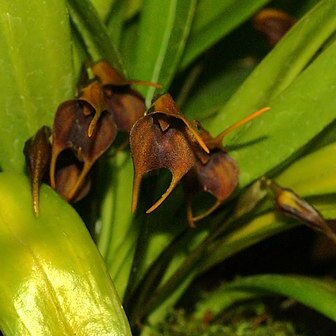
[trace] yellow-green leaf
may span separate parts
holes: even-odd
[[[29,182],[26,177],[12,173],[0,173],[0,249],[2,257],[0,272],[0,328],[5,335],[35,336],[42,335],[130,335],[128,323],[120,302],[102,259],[82,221],[73,209],[47,186],[42,186],[40,201],[40,214],[38,218],[33,215]]]

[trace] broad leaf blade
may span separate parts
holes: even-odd
[[[49,0],[43,2],[35,0],[24,3],[20,1],[4,1],[0,3],[0,62],[2,66],[0,101],[0,115],[2,127],[0,137],[0,163],[2,170],[24,171],[24,158],[22,153],[24,142],[36,132],[43,124],[50,125],[57,107],[60,102],[72,96],[74,85],[74,78],[72,66],[72,60],[70,32],[67,13],[64,1]]]
[[[32,212],[30,185],[28,179],[22,175],[10,173],[0,173],[0,251],[4,256],[0,272],[0,305],[1,311],[0,326],[5,335],[87,335],[91,334],[102,335],[130,335],[129,325],[104,263],[85,226],[76,212],[49,187],[43,186],[41,190],[40,214],[37,219]]]

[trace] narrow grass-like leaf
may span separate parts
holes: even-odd
[[[180,59],[189,33],[194,12],[196,1],[192,0],[176,1],[178,0],[165,0],[161,1],[149,0],[144,3],[142,8],[138,39],[136,47],[136,61],[131,71],[131,77],[154,82],[163,85],[162,90],[167,90],[179,64]],[[147,103],[150,103],[155,91],[154,87],[142,90],[145,94]]]
[[[270,1],[268,0],[259,0],[255,1],[243,0],[238,1],[232,0],[219,1],[211,0],[200,0],[198,3],[194,22],[193,23],[191,33],[186,46],[185,52],[180,65],[180,69],[183,69],[215,43],[229,33],[264,5]]]
[[[308,200],[313,204],[316,209],[318,209],[321,214],[328,220],[335,220],[336,218],[336,210],[335,206],[336,202],[336,194],[332,194],[328,195],[323,195],[315,197],[309,198]]]
[[[131,203],[133,182],[132,178],[133,174],[133,167],[131,159],[128,153],[120,152],[106,163],[101,175],[102,186],[100,184],[100,189],[103,194],[103,199],[101,207],[100,229],[96,237],[97,245],[105,260],[107,267],[121,298],[122,298],[125,292],[130,272],[137,239],[138,232],[142,229],[138,223],[134,223],[134,216],[131,211]]]
[[[204,272],[210,268],[242,250],[278,233],[294,227],[297,223],[289,224],[284,217],[277,217],[273,211],[271,211],[256,217],[231,233],[226,235],[224,238],[219,240],[211,245],[202,257],[202,262],[199,271]]]
[[[241,301],[248,300],[260,297],[261,293],[255,293],[244,291],[238,290],[233,290],[224,291],[224,285],[215,289],[214,292],[217,295],[212,295],[212,293],[205,292],[195,305],[195,309],[192,313],[193,317],[199,319],[203,319],[205,315],[211,313],[212,318],[216,318],[221,313],[231,306]]]
[[[137,18],[125,24],[121,33],[119,44],[120,51],[124,61],[127,69],[132,69],[135,63],[136,59],[136,46],[138,37],[139,23],[139,19]],[[135,74],[130,77],[136,79]]]
[[[69,23],[64,1],[49,0],[43,2],[36,0],[30,2],[14,1],[1,1],[0,6],[0,63],[2,67],[0,101],[1,108],[0,113],[1,122],[0,145],[0,167],[4,170],[24,171],[24,158],[22,153],[24,142],[36,132],[43,124],[50,125],[59,102],[70,97],[73,93],[74,83],[74,78],[73,74]]]
[[[69,11],[71,18],[80,34],[87,48],[92,60],[97,61],[101,59],[104,59],[108,61],[117,69],[122,73],[126,73],[120,56],[118,52],[112,44],[105,26],[99,18],[97,12],[89,0],[68,0]]]
[[[136,245],[138,237],[139,231],[143,228],[138,227],[129,230],[128,234],[127,239],[125,239],[118,245],[118,249],[117,253],[108,255],[109,260],[108,265],[109,272],[113,280],[118,293],[122,300],[124,301],[128,285],[133,284],[132,279],[130,276],[132,269],[134,254],[136,250]],[[131,223],[135,225],[135,223]]]
[[[145,291],[148,295],[148,288],[158,285],[155,275],[153,280],[153,274],[160,274],[161,277],[162,264],[165,264],[164,260],[161,264],[160,260],[166,259],[167,249],[172,252],[171,257],[175,254],[178,248],[171,251],[171,244],[175,246],[175,237],[178,237],[180,233],[186,230],[187,225],[181,218],[181,214],[179,210],[180,204],[176,199],[173,200],[164,211],[160,211],[149,216],[137,216],[136,220],[134,224],[139,226],[139,230],[134,262],[132,269],[132,286],[129,286],[127,297],[128,306],[131,306],[132,312],[141,307],[143,302],[137,297],[132,296],[136,288],[141,297],[147,302]],[[141,286],[145,286],[147,290],[142,290]],[[173,225],[171,218],[175,218]],[[163,253],[166,256],[161,259]],[[149,294],[152,296],[152,292]]]
[[[43,186],[41,190],[39,218],[35,217],[32,211],[30,185],[28,179],[22,175],[10,173],[0,173],[0,250],[4,257],[0,271],[0,328],[7,335],[93,335],[130,335],[129,325],[105,265],[84,224],[74,210],[50,188]]]
[[[202,264],[199,268],[199,272],[204,272],[215,265],[223,261],[229,257],[249,247],[278,233],[291,229],[300,224],[299,222],[291,221],[273,211],[269,211],[261,215],[256,216],[247,223],[228,234],[223,238],[213,243],[202,257]],[[336,218],[336,211],[333,205],[335,201],[335,198],[326,198],[317,200],[316,205],[313,199],[312,204],[327,218]]]
[[[335,197],[327,194],[335,194],[336,190],[335,182],[336,171],[336,167],[330,158],[334,156],[336,148],[336,144],[332,144],[302,158],[289,167],[276,178],[277,182],[284,186],[292,189],[302,197],[310,197],[312,204],[327,218],[336,218],[336,208],[334,207]],[[232,231],[229,235],[224,237],[220,242],[216,242],[206,258],[204,260],[205,268],[212,266],[243,249],[277,233],[295,227],[280,215],[276,215],[272,210],[262,215],[256,216],[242,226]]]
[[[298,225],[298,222],[288,222],[283,216],[278,216],[272,211],[261,215],[252,220],[240,228],[227,235],[222,239],[212,244],[206,240],[194,250],[187,250],[187,246],[193,245],[188,242],[183,250],[187,257],[178,256],[173,260],[174,264],[171,270],[169,270],[169,276],[174,275],[169,280],[163,284],[163,287],[158,289],[162,301],[154,309],[149,317],[150,324],[154,325],[164,317],[168,308],[175,304],[184,291],[191,283],[196,276],[206,271],[210,268],[229,257],[248,247],[273,235],[283,231],[288,230]],[[333,207],[334,199],[330,199],[325,201],[319,208],[322,213],[327,216],[336,216],[335,208]],[[145,329],[144,335],[150,335],[150,328]],[[153,292],[150,299],[156,299],[157,293]],[[142,308],[147,309],[146,304],[144,303]],[[170,283],[175,285],[170,289]],[[194,240],[199,242],[201,237]],[[164,295],[165,291],[169,292]]]
[[[336,312],[335,308],[336,292],[336,284],[316,279],[301,276],[287,275],[279,275],[273,274],[271,275],[259,275],[238,279],[228,284],[223,286],[209,294],[209,300],[216,298],[217,304],[221,297],[225,297],[226,292],[229,296],[232,291],[249,294],[262,294],[266,295],[275,294],[288,297],[297,301],[326,316],[336,322]]]
[[[125,2],[124,0],[115,0],[112,9],[109,14],[107,18],[106,27],[112,42],[114,46],[118,49],[119,49],[120,41],[122,33],[124,27],[125,13],[126,9]]]
[[[129,154],[123,152],[119,152],[111,159],[105,163],[103,172],[101,172],[102,180],[102,185],[100,186],[104,195],[104,199],[102,205],[102,231],[99,232],[96,239],[99,248],[103,256],[107,257],[108,253],[115,254],[118,249],[118,245],[124,240],[128,232],[128,228],[131,224],[133,216],[131,210],[131,202],[133,181],[131,177],[133,173],[132,170],[132,163]],[[114,237],[118,237],[117,241],[111,243],[110,239],[114,239]]]

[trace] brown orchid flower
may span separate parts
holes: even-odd
[[[234,191],[238,185],[239,175],[239,170],[236,163],[227,153],[222,144],[224,137],[235,129],[255,118],[270,109],[268,108],[263,108],[234,124],[220,133],[217,137],[213,138],[210,134],[199,125],[200,134],[204,142],[210,151],[209,155],[209,159],[205,162],[196,161],[195,164],[183,179],[184,188],[187,199],[187,217],[190,225],[194,227],[194,222],[206,217],[216,210]],[[213,205],[201,214],[197,216],[193,216],[192,205],[192,201],[195,195],[201,192],[205,192],[214,196],[216,200]]]
[[[158,98],[154,103],[146,115],[138,120],[134,125],[130,134],[130,145],[134,167],[134,180],[132,206],[133,213],[137,206],[140,186],[143,176],[148,172],[162,168],[168,169],[172,175],[172,179],[168,188],[158,201],[147,210],[147,213],[154,211],[169,195],[183,177],[193,166],[197,160],[207,160],[209,151],[202,139],[186,118],[180,114],[177,107],[169,94],[165,94]]]
[[[129,133],[133,125],[138,119],[144,115],[146,108],[144,99],[140,93],[132,88],[131,85],[140,85],[151,86],[159,89],[161,86],[155,83],[138,80],[127,80],[115,69],[106,61],[100,61],[91,65],[91,69],[93,74],[99,81],[102,86],[105,96],[105,100],[108,110],[112,111],[116,125],[117,125],[118,131]]]
[[[296,20],[284,11],[277,9],[269,8],[265,8],[256,14],[253,20],[253,24],[255,29],[262,34],[265,38],[270,47],[274,47],[281,39],[287,32],[296,22]]]
[[[199,220],[209,215],[219,207],[233,192],[237,187],[239,175],[239,170],[237,165],[234,160],[230,157],[224,149],[221,143],[222,139],[218,139],[218,142],[215,142],[208,132],[203,129],[201,134],[202,138],[210,151],[207,162],[203,162],[196,160],[195,164],[183,179],[183,185],[187,201],[187,216],[190,226],[194,226],[194,222]],[[216,200],[212,206],[201,214],[195,217],[192,210],[192,203],[194,196],[202,192],[206,192],[214,196]]]
[[[62,103],[58,108],[55,116],[52,134],[52,148],[48,147],[48,154],[46,149],[48,141],[46,137],[46,128],[41,129],[26,145],[25,154],[29,173],[32,183],[32,189],[34,213],[38,215],[38,199],[40,183],[46,168],[50,164],[49,178],[51,186],[68,201],[77,201],[86,195],[89,190],[90,182],[88,174],[96,160],[107,150],[114,140],[118,131],[129,132],[133,124],[145,113],[145,105],[143,97],[136,91],[131,88],[132,83],[160,87],[155,84],[141,81],[127,80],[122,76],[106,61],[101,61],[91,65],[91,73],[94,78],[89,82],[89,71],[83,71],[82,80],[79,85],[79,93],[77,98]]]
[[[105,100],[105,96],[100,83],[96,80],[83,88],[77,99],[70,100],[63,103],[59,106],[55,116],[52,135],[53,136],[51,162],[50,165],[50,180],[51,186],[55,189],[66,199],[72,201],[77,200],[85,195],[84,190],[88,190],[88,184],[87,175],[95,161],[107,150],[114,140],[117,134],[117,129],[113,117],[112,112],[107,109]]]
[[[154,211],[169,195],[182,179],[187,199],[187,211],[189,225],[194,226],[193,222],[210,214],[230,196],[237,186],[239,173],[236,163],[231,159],[223,148],[221,143],[224,136],[229,132],[267,110],[263,109],[246,118],[230,127],[215,138],[211,137],[209,133],[194,123],[189,122],[185,117],[180,114],[177,106],[169,94],[165,94],[155,101],[145,116],[138,120],[131,130],[130,143],[134,166],[134,182],[132,208],[134,212],[137,204],[140,186],[143,176],[150,171],[162,168],[168,169],[172,175],[171,183],[159,200],[145,212],[149,213]],[[193,217],[191,206],[193,195],[202,191],[207,192],[213,195],[217,200],[213,206],[200,216]]]

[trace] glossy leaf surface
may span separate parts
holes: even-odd
[[[3,259],[0,274],[0,305],[1,311],[0,328],[7,335],[75,335],[130,335],[128,323],[113,285],[100,256],[83,223],[73,209],[48,187],[42,186],[40,201],[40,214],[38,218],[33,215],[29,182],[24,176],[10,173],[0,173],[0,251],[7,257]]]

